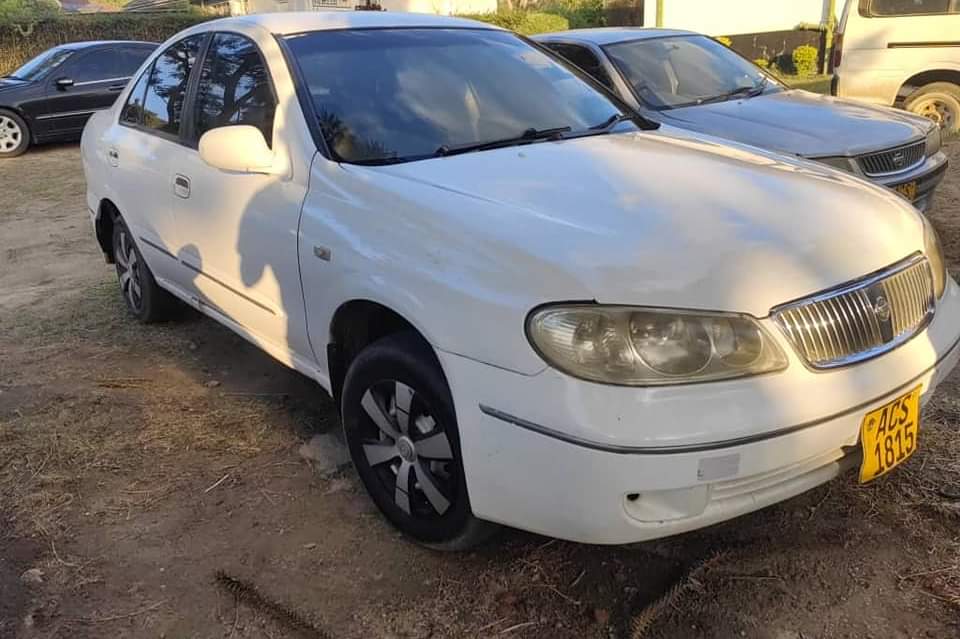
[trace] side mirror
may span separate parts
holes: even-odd
[[[212,167],[227,171],[246,173],[277,174],[286,173],[285,167],[278,166],[275,155],[268,146],[262,133],[258,128],[248,125],[235,125],[212,129],[203,134],[199,142],[199,153],[202,160]]]
[[[56,85],[58,89],[63,90],[74,86],[75,83],[73,79],[64,77],[65,78],[60,78],[55,81],[55,85]]]

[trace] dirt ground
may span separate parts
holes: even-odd
[[[426,551],[402,539],[379,518],[351,469],[323,479],[300,459],[297,447],[314,433],[338,427],[331,403],[314,384],[276,363],[213,321],[188,314],[180,321],[153,327],[138,326],[125,315],[111,269],[103,264],[88,227],[77,147],[39,149],[0,167],[0,508],[0,637],[412,637],[682,637],[794,639],[828,637],[960,637],[960,374],[949,379],[926,409],[921,450],[902,470],[863,488],[849,476],[775,507],[710,529],[656,542],[613,548],[584,546],[511,531],[480,551],[452,556]],[[955,277],[960,275],[960,141],[949,147],[954,163],[932,216],[941,231]]]

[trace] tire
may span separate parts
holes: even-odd
[[[369,494],[387,520],[402,532],[420,544],[437,550],[454,551],[466,550],[485,541],[499,529],[497,525],[474,518],[470,507],[463,468],[458,429],[450,391],[433,351],[416,333],[408,332],[388,336],[366,347],[351,364],[344,383],[341,404],[345,437],[355,466]]]
[[[944,133],[960,133],[960,86],[947,82],[938,82],[926,85],[917,90],[908,97],[904,104],[905,109],[915,114],[924,116],[938,124]]]
[[[121,293],[128,310],[138,320],[143,323],[153,323],[170,319],[177,305],[176,300],[170,293],[159,287],[121,216],[116,216],[113,227],[113,251]]]
[[[0,109],[0,159],[12,158],[24,154],[29,147],[31,137],[28,125],[20,116],[9,110]]]

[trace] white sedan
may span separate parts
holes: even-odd
[[[630,543],[709,525],[791,497],[858,465],[860,481],[875,480],[924,445],[918,408],[960,357],[960,288],[948,277],[935,233],[918,212],[895,194],[821,165],[662,131],[510,31],[470,21],[410,14],[333,12],[250,16],[204,23],[174,36],[148,60],[112,108],[93,117],[82,141],[90,213],[102,252],[115,265],[126,305],[143,322],[159,321],[178,298],[229,327],[285,364],[316,380],[337,402],[355,467],[385,517],[416,541],[438,548],[463,549],[486,538],[500,523],[565,539],[594,543]]]

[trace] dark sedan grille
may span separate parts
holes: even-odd
[[[926,145],[925,140],[892,149],[860,156],[856,158],[865,174],[872,177],[902,172],[914,167],[924,160]]]
[[[772,315],[799,354],[814,368],[830,368],[864,360],[888,351],[909,339],[926,326],[934,311],[934,296],[932,275],[926,258],[917,255],[882,272],[845,286],[775,309]]]

